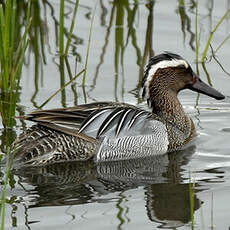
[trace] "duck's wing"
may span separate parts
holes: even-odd
[[[100,113],[118,108],[136,108],[136,107],[125,103],[105,102],[94,102],[96,103],[85,104],[74,107],[64,108],[45,110],[40,110],[34,111],[24,116],[18,118],[22,119],[29,120],[37,123],[38,124],[63,133],[70,135],[78,136],[81,135],[83,139],[87,139],[87,135],[79,133],[83,123],[84,125],[90,118],[91,114]]]
[[[92,114],[98,113],[100,114],[104,111],[113,110],[119,107],[126,108],[124,107],[133,106],[127,104],[103,102],[104,103],[93,103],[70,108],[46,110],[40,110],[32,112],[25,116],[19,118],[35,122],[37,125],[32,126],[19,136],[12,146],[12,148],[15,152],[14,162],[17,168],[20,164],[39,165],[44,165],[55,162],[79,160],[86,160],[93,157],[99,141],[93,136],[88,135],[88,133],[80,132],[80,126],[90,120]]]

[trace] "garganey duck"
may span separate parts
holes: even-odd
[[[82,161],[92,158],[97,162],[137,158],[162,154],[180,149],[194,137],[195,129],[192,119],[185,113],[182,106],[177,97],[178,93],[184,89],[189,89],[209,96],[219,100],[225,98],[222,94],[202,81],[193,71],[188,62],[178,55],[168,52],[152,57],[146,67],[142,83],[143,91],[143,96],[147,99],[148,105],[152,111],[146,111],[131,104],[110,102],[99,102],[80,105],[76,107],[34,111],[23,117],[24,119],[36,122],[37,124],[26,130],[12,145],[15,152],[15,164],[36,165],[45,165],[57,162]]]

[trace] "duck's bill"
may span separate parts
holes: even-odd
[[[206,95],[214,98],[218,100],[221,100],[225,98],[225,96],[219,92],[202,81],[198,78],[196,82],[195,83],[188,86],[188,88],[192,90],[193,91],[195,91]]]

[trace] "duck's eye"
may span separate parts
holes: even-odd
[[[187,70],[193,77],[194,73],[191,67],[189,66],[187,69]]]
[[[197,76],[193,71],[192,76],[192,85],[196,83],[199,78]]]
[[[187,68],[183,65],[179,65],[178,67],[177,65],[177,68],[181,69],[185,69]]]

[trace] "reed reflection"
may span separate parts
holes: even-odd
[[[138,32],[138,28],[134,25],[139,23],[139,18],[138,11],[140,6],[138,3],[130,4],[128,0],[124,1],[112,1],[112,7],[108,8],[107,9],[101,0],[100,4],[102,8],[101,22],[101,26],[108,24],[106,31],[104,40],[104,44],[102,47],[99,62],[96,67],[95,73],[91,87],[89,93],[95,89],[100,72],[107,52],[111,52],[108,48],[109,43],[114,41],[111,37],[111,32],[115,23],[114,33],[115,31],[114,46],[114,95],[115,101],[118,101],[118,81],[120,77],[122,82],[121,98],[123,98],[124,88],[124,83],[125,79],[124,72],[125,68],[124,64],[125,54],[128,54],[130,49],[128,46],[131,45],[134,49],[136,54],[135,57],[139,72],[137,81],[137,88],[139,88],[143,77],[144,67],[146,63],[150,57],[154,56],[152,41],[153,31],[153,21],[154,7],[155,1],[148,1],[150,2],[144,6],[148,12],[148,16],[146,21],[146,25],[142,25],[141,27],[146,29],[145,40],[143,49],[140,48],[140,40]],[[109,21],[106,23],[105,15],[110,13]]]

